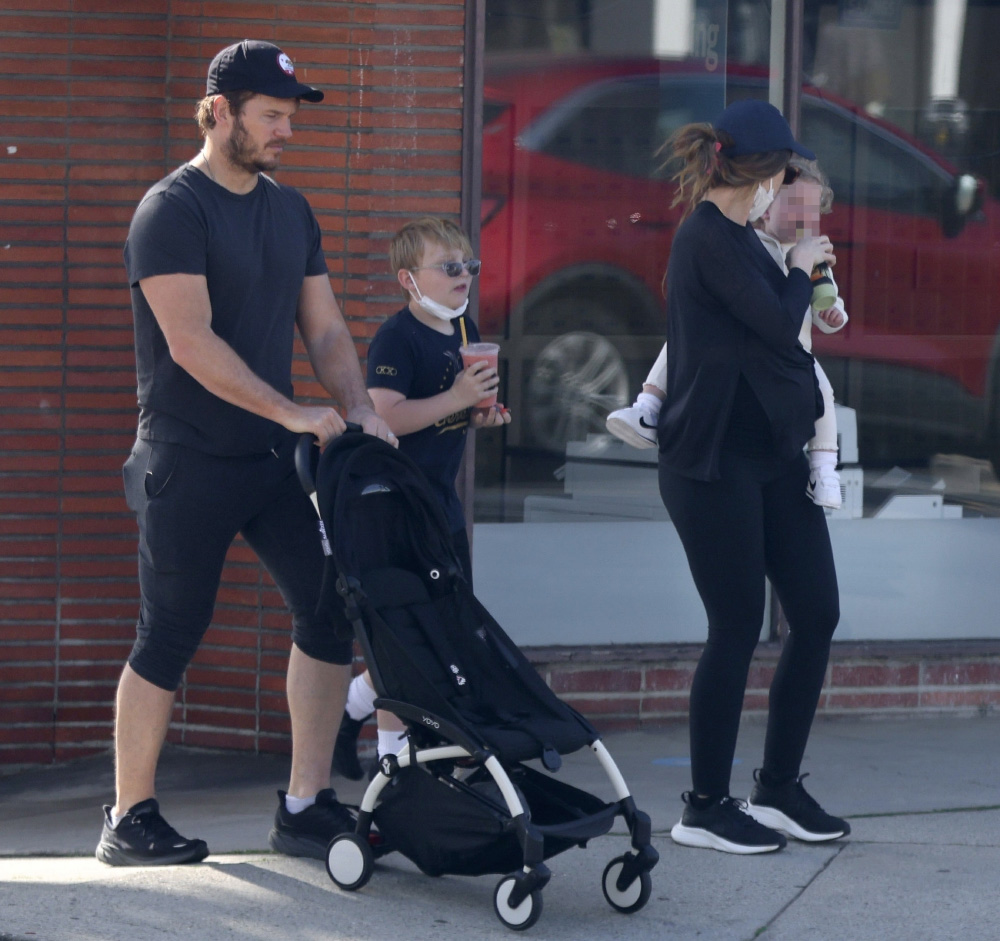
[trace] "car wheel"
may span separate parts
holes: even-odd
[[[589,432],[604,432],[607,413],[628,404],[629,378],[626,363],[617,348],[603,336],[588,331],[575,331],[556,337],[539,350],[527,376],[526,399],[523,408],[527,437],[532,445],[553,451],[563,451],[568,441],[584,440]]]

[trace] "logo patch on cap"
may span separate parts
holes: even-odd
[[[283,53],[278,54],[277,61],[281,69],[288,75],[294,77],[295,73],[293,65],[291,61],[287,55]]]

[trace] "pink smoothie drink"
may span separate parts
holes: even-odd
[[[463,368],[468,368],[473,364],[485,361],[495,370],[498,366],[499,345],[494,343],[473,343],[460,347],[459,352],[463,361]],[[495,391],[494,393],[476,404],[474,408],[486,408],[495,405],[497,401],[497,395]]]

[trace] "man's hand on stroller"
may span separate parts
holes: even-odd
[[[337,410],[324,406],[303,406],[293,403],[289,403],[291,413],[287,420],[282,422],[289,430],[297,433],[312,434],[317,440],[321,446],[325,446],[329,441],[343,433],[346,428],[345,422]]]
[[[374,409],[366,406],[358,406],[347,412],[347,421],[359,425],[363,432],[377,437],[398,448],[398,439],[386,423],[377,413]]]

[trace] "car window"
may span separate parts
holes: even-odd
[[[527,145],[550,155],[598,169],[639,177],[654,176],[660,161],[654,154],[674,130],[686,123],[708,120],[722,109],[722,86],[720,82],[682,81],[650,75],[593,84],[555,108],[540,125],[521,138]]]
[[[522,134],[522,145],[561,159],[605,171],[637,177],[668,177],[671,167],[664,168],[655,153],[674,130],[687,123],[712,120],[725,104],[722,82],[701,77],[687,79],[666,75],[649,75],[594,82],[557,104]],[[802,140],[817,153],[839,203],[915,215],[938,215],[950,177],[928,157],[904,140],[866,123],[859,116],[830,103],[806,95],[802,104]],[[739,79],[731,84],[730,98],[761,97],[767,89]]]
[[[936,215],[940,212],[942,196],[951,178],[925,155],[902,139],[894,139],[880,129],[866,125],[858,116],[817,100],[804,97],[802,112],[802,138],[804,143],[816,152],[821,166],[828,175],[836,202],[912,215]]]
[[[658,137],[661,142],[666,140],[672,133],[685,124],[699,122],[710,122],[725,108],[725,91],[721,80],[679,80],[665,77],[659,84],[660,101],[657,128]]]
[[[547,138],[538,149],[549,155],[599,169],[636,176],[649,176],[653,165],[653,155],[659,144],[657,136],[658,90],[654,81],[625,81],[592,86],[590,95],[577,97],[575,104],[560,109],[562,120],[552,126]]]

